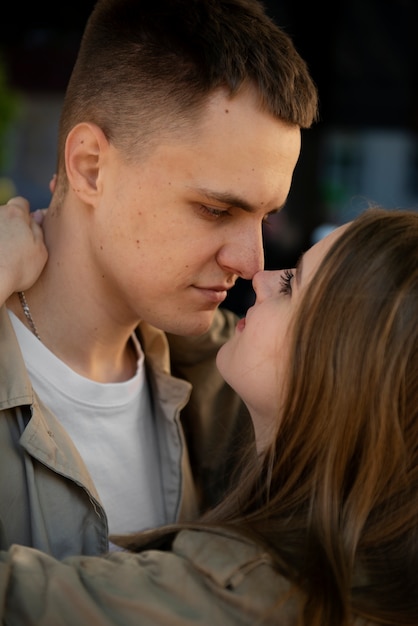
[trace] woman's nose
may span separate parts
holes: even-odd
[[[274,294],[278,292],[278,286],[280,282],[281,271],[272,270],[268,271],[264,270],[256,273],[253,278],[252,284],[258,301],[262,301]]]

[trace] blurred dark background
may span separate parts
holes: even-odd
[[[342,0],[333,4],[292,0],[264,0],[267,10],[277,23],[289,33],[307,63],[319,89],[321,118],[318,125],[302,134],[302,153],[295,172],[292,189],[286,207],[265,229],[266,268],[291,267],[300,253],[331,227],[350,219],[372,202],[395,208],[418,209],[418,24],[416,0]],[[2,17],[0,41],[0,203],[15,193],[30,198],[33,208],[47,206],[50,197],[48,183],[55,169],[57,126],[63,96],[84,26],[95,0],[52,6],[40,0],[24,7],[18,2],[8,6],[8,17]],[[252,292],[247,282],[241,281],[229,296],[226,305],[242,314],[252,301]]]

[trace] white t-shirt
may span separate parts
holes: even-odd
[[[9,316],[13,325],[33,387],[45,405],[51,409],[69,434],[85,463],[95,484],[108,518],[110,534],[131,532],[157,526],[166,522],[161,481],[159,450],[144,363],[144,356],[136,335],[131,336],[138,351],[138,364],[135,376],[127,381],[115,383],[98,383],[77,374],[42,344],[10,310]]]

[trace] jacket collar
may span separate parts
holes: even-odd
[[[0,307],[0,343],[1,347],[0,356],[0,409],[6,409],[25,404],[32,404],[34,399],[32,387],[18,343],[5,305]]]
[[[158,396],[159,400],[162,405],[176,406],[181,410],[187,403],[190,397],[192,386],[189,382],[175,377],[171,375],[170,356],[170,350],[166,335],[164,332],[144,322],[140,322],[136,332],[145,355],[145,361],[148,366],[148,371],[152,376],[151,385],[153,388],[158,387]]]

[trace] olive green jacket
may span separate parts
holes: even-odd
[[[0,549],[8,549],[12,543],[32,546],[59,558],[77,554],[98,555],[108,551],[108,528],[106,516],[94,485],[85,465],[69,437],[55,416],[39,399],[32,388],[16,338],[6,310],[3,306],[0,310]],[[137,332],[143,349],[152,396],[161,455],[164,496],[167,521],[193,519],[200,512],[217,501],[225,488],[231,472],[229,452],[242,432],[250,432],[248,415],[237,397],[221,378],[215,367],[215,353],[233,330],[236,318],[229,312],[217,311],[212,329],[201,337],[191,339],[169,336],[143,322]],[[168,341],[172,343],[171,361]]]
[[[269,555],[256,545],[231,533],[215,529],[210,531],[184,530],[177,534],[169,551],[146,550],[138,553],[114,552],[105,557],[70,557],[61,562],[33,549],[15,546],[7,552],[0,552],[0,615],[3,623],[9,626],[256,626],[296,626],[299,607],[298,598],[289,588],[289,584],[274,570]]]

